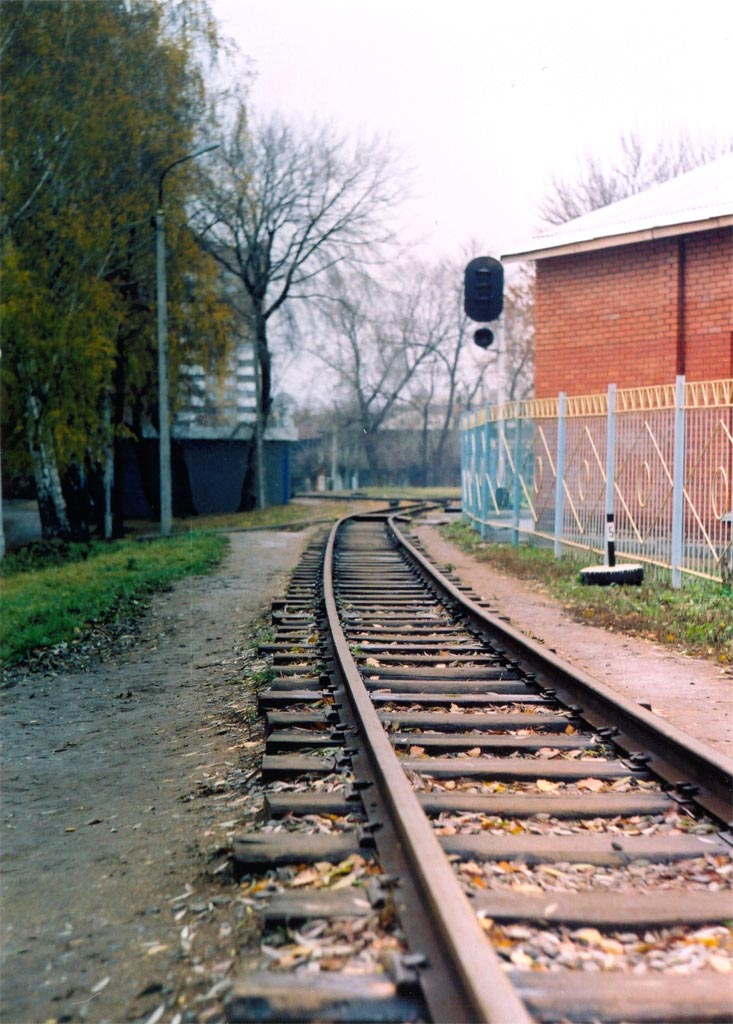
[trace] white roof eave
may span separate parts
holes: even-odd
[[[576,253],[693,233],[733,225],[733,152],[691,171],[549,229],[532,238],[523,240],[507,249],[502,258],[508,262],[530,259],[538,260],[568,253]]]
[[[554,243],[549,240],[542,246],[538,247],[539,238],[532,240],[535,245],[526,249],[513,251],[502,255],[501,260],[508,263],[529,260],[538,260],[558,256],[598,250],[665,238],[696,233],[703,231],[733,226],[733,214],[728,213],[694,222],[680,222],[607,235],[592,235],[586,238],[579,237],[572,240],[557,239]]]

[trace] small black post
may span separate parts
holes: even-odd
[[[613,568],[616,564],[615,551],[615,536],[614,513],[606,513],[606,538],[608,561],[608,566]]]

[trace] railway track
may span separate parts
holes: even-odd
[[[234,839],[234,856],[243,892],[263,919],[262,954],[235,985],[228,1007],[230,1021],[486,1021],[512,1024],[535,1022],[716,1022],[733,1020],[733,868],[731,838],[733,763],[581,674],[514,630],[457,583],[432,566],[410,540],[401,517],[384,514],[343,520],[323,545],[309,547],[284,599],[274,605],[273,679],[259,695],[268,737],[262,765],[265,801],[260,827]]]

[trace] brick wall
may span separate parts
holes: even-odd
[[[685,263],[685,345],[686,351],[685,372],[689,381],[733,377],[733,231],[724,229],[716,232],[707,232],[687,237],[685,245],[686,258]]]
[[[676,374],[680,333],[680,279],[684,279],[685,310],[684,331],[685,372],[689,381],[733,376],[733,230],[722,229],[689,236],[685,241],[682,273],[679,239],[671,238],[585,253],[542,259],[537,264],[535,324],[535,394],[539,397],[556,396],[561,390],[574,395],[605,391],[610,382],[624,388],[673,382]]]

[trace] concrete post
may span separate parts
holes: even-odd
[[[684,548],[683,542],[684,534],[685,437],[685,375],[676,376],[674,424],[674,448],[673,471],[671,560],[672,569],[671,580],[673,587],[680,588],[682,584],[682,576],[681,569],[683,560]]]
[[[566,393],[560,392],[558,399],[556,470],[555,511],[554,534],[554,557],[560,557],[562,553],[562,541],[564,522],[564,491],[566,431],[566,419],[567,397]]]
[[[163,536],[170,536],[172,525],[171,468],[170,445],[168,359],[167,310],[167,296],[165,260],[164,212],[161,204],[156,212],[156,249],[158,384],[160,499],[160,529]]]
[[[513,527],[512,542],[515,547],[519,545],[520,503],[520,474],[521,442],[522,422],[519,412],[519,401],[516,406],[514,449],[513,508]]]

